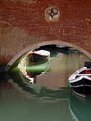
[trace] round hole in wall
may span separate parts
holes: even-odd
[[[45,11],[45,18],[47,22],[54,22],[59,21],[60,16],[60,12],[58,8],[54,6],[50,7],[48,7]]]

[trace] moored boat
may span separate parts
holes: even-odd
[[[70,76],[68,80],[70,84],[70,86],[73,90],[73,92],[74,92],[78,95],[84,97],[86,97],[91,96],[91,62],[85,62],[84,65],[85,66],[75,72]]]
[[[49,51],[43,50],[38,50],[40,51],[36,51],[30,52],[27,56],[27,65],[26,63],[27,69],[26,67],[27,74],[31,76],[31,77],[35,77],[37,75],[41,74],[41,73],[46,71],[48,68],[48,62],[49,64],[48,60],[49,62],[50,52]]]
[[[29,79],[31,83],[34,83],[34,78],[38,75],[44,73],[46,73],[49,67],[50,52],[45,50],[41,50],[37,51],[30,51],[20,62],[18,66],[19,69],[25,77]]]
[[[48,60],[50,56],[50,52],[45,50],[40,50],[36,51],[33,51],[28,53],[27,56],[28,62],[31,64],[38,64],[43,63],[47,61],[48,61]]]

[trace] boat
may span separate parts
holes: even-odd
[[[27,54],[27,57],[29,64],[34,64],[32,65],[43,63],[47,61],[48,61],[48,60],[50,56],[50,52],[45,50],[40,50],[36,51],[30,52]]]
[[[85,66],[81,68],[72,74],[68,79],[69,84],[73,91],[73,92],[82,97],[87,97],[91,96],[91,62],[85,62],[84,65]]]
[[[34,81],[37,75],[42,74],[47,72],[49,67],[50,53],[49,51],[43,50],[39,50],[37,51],[31,51],[27,53],[25,57],[23,57],[18,65],[18,67],[22,74],[28,79],[29,79],[32,84],[34,84],[35,81]]]
[[[27,74],[33,77],[35,77],[37,75],[41,74],[41,73],[46,71],[48,69],[48,65],[50,56],[50,52],[45,50],[39,50],[37,51],[36,51],[28,53],[27,58],[27,66],[26,64],[27,67],[26,72],[27,70]]]

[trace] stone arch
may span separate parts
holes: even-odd
[[[24,49],[16,54],[9,62],[7,65],[10,66],[12,66],[16,60],[24,54],[31,50],[38,48],[41,46],[54,44],[58,45],[69,46],[67,47],[72,47],[78,50],[86,55],[90,58],[91,58],[91,54],[89,52],[82,48],[73,44],[66,42],[58,40],[52,40],[50,41],[40,42],[36,44],[33,44]]]

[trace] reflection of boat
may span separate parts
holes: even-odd
[[[78,70],[70,76],[68,80],[69,80],[70,85],[73,89],[74,92],[79,95],[84,97],[89,96],[91,96],[91,62],[85,62],[84,67]]]
[[[69,104],[70,102],[69,107],[69,108],[74,120],[77,121],[91,121],[91,100],[90,99],[86,99],[86,100],[83,98],[79,97],[76,95],[71,95],[69,99]]]

